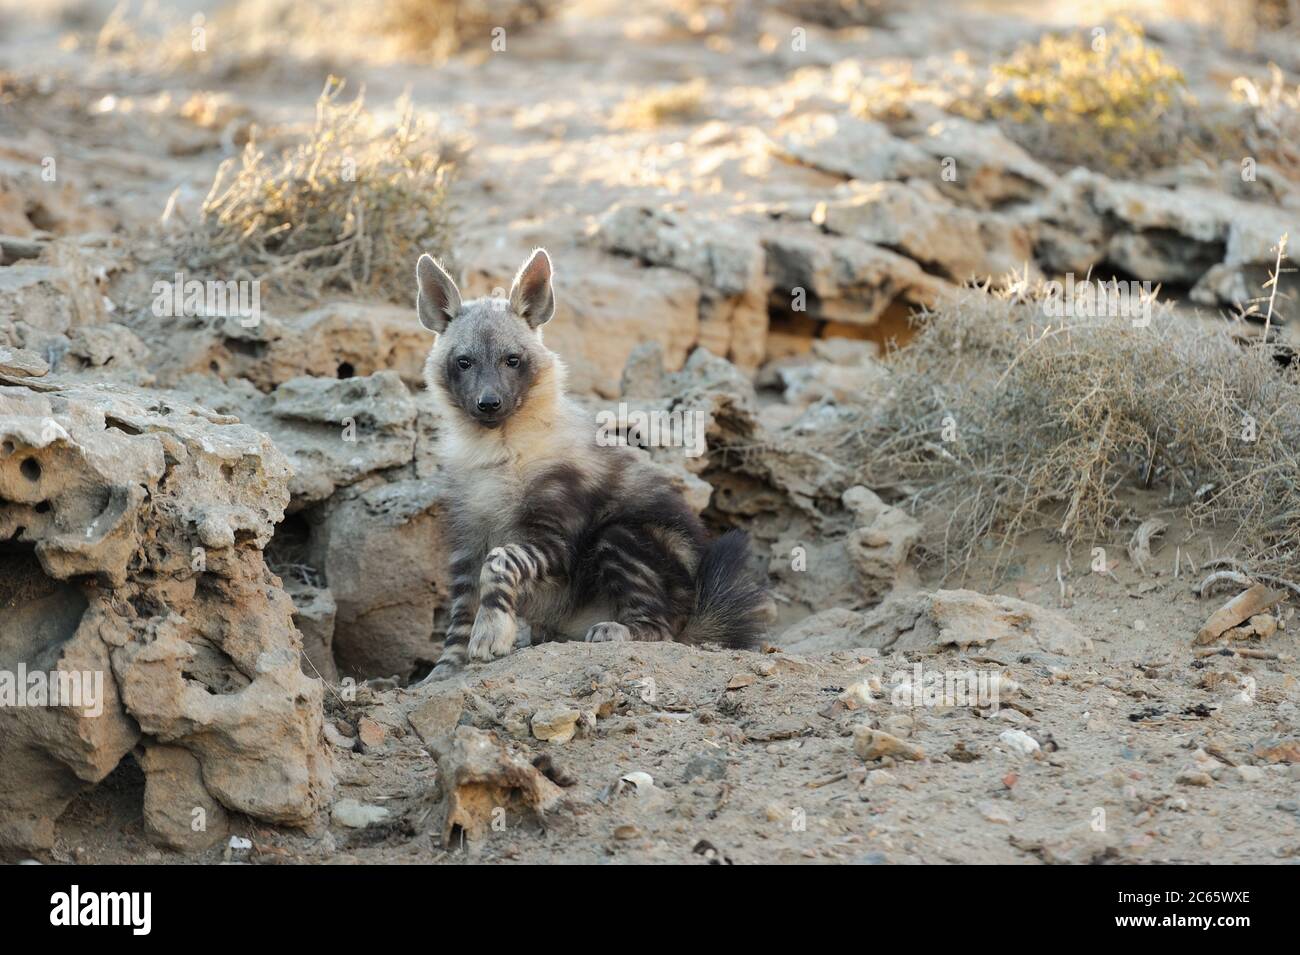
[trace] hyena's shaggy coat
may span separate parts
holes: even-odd
[[[463,302],[454,281],[427,254],[419,260],[417,309],[422,324],[439,335],[425,365],[425,380],[442,409],[442,460],[447,481],[453,600],[444,651],[431,677],[449,675],[468,659],[488,660],[508,654],[518,644],[548,639],[709,641],[733,647],[754,647],[762,631],[767,597],[747,572],[747,538],[735,531],[711,541],[695,514],[637,450],[597,445],[595,423],[564,397],[565,366],[543,345],[540,327],[554,315],[550,257],[538,249],[519,272],[508,300],[487,298]]]

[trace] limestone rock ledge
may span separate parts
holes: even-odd
[[[52,846],[56,820],[73,797],[106,777],[133,750],[146,778],[146,831],[159,844],[196,847],[221,836],[225,810],[280,824],[305,824],[328,800],[335,782],[322,732],[323,683],[302,675],[293,602],[264,562],[262,552],[289,503],[290,466],[268,437],[236,420],[165,396],[114,386],[0,375],[0,852],[41,850]],[[75,685],[71,674],[81,674],[84,692],[72,699],[43,699],[34,686]],[[187,767],[185,786],[175,784],[178,761]],[[196,828],[192,820],[215,818],[211,829]]]

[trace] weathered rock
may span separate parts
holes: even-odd
[[[689,274],[701,284],[699,344],[745,368],[756,368],[766,354],[767,296],[763,248],[755,237],[732,223],[700,220],[690,216],[639,204],[619,204],[604,215],[598,223],[596,238],[609,251],[635,256],[648,264],[667,267]]]
[[[833,607],[808,616],[784,632],[776,642],[788,651],[803,654],[826,652],[858,645],[865,622],[865,616],[860,612]]]
[[[309,552],[310,563],[322,573],[336,607],[332,648],[341,675],[362,679],[395,675],[406,681],[420,665],[435,662],[439,646],[435,641],[435,614],[449,604],[450,582],[439,512],[439,488],[434,482],[406,479],[389,483],[377,482],[341,491],[309,518],[313,524]]]
[[[99,325],[84,325],[73,328],[69,333],[67,355],[74,360],[77,370],[110,370],[115,373],[141,367],[149,353],[147,346],[129,329],[119,324],[109,322]]]
[[[380,748],[385,744],[387,737],[387,732],[383,724],[364,716],[358,721],[357,736],[365,750],[375,750]]]
[[[539,740],[557,743],[565,743],[570,741],[576,733],[578,722],[581,715],[580,710],[559,706],[551,706],[535,711],[530,722],[532,735]]]
[[[915,146],[932,157],[923,177],[935,182],[939,189],[957,202],[983,208],[996,208],[1009,203],[1026,201],[1039,197],[1056,182],[1056,176],[990,123],[982,124],[956,116],[946,116],[927,126],[923,134],[914,141]]]
[[[0,387],[0,537],[16,547],[14,573],[0,579],[25,582],[8,595],[0,622],[0,657],[8,667],[84,673],[103,683],[95,716],[83,705],[0,709],[0,847],[49,847],[56,818],[71,798],[109,773],[145,732],[153,743],[180,746],[198,760],[204,790],[222,806],[266,821],[299,824],[310,818],[332,788],[332,772],[321,736],[321,683],[301,676],[291,602],[265,567],[261,553],[287,503],[288,465],[265,436],[233,421],[157,394],[36,379],[41,389]]]
[[[1040,836],[1029,837],[1012,834],[1009,840],[1012,846],[1025,852],[1037,855],[1048,865],[1076,865],[1099,864],[1117,859],[1121,855],[1118,848],[1119,838],[1111,828],[1098,829],[1089,822],[1072,826]]]
[[[883,180],[898,180],[935,174],[939,167],[938,160],[932,158],[925,149],[892,135],[883,124],[838,113],[808,113],[795,116],[778,126],[774,139],[769,140],[769,149],[778,156],[835,175],[870,183]]]
[[[784,362],[770,362],[764,369],[760,382],[771,381],[781,388],[785,402],[794,410],[819,402],[841,404],[861,403],[868,395],[882,391],[887,387],[888,369],[875,357],[876,346],[872,343],[840,338],[813,340],[810,357],[802,359],[790,359]]]
[[[421,385],[421,370],[431,342],[428,332],[419,325],[413,309],[380,303],[335,302],[297,315],[183,317],[171,322],[167,352],[162,358],[161,378],[168,383],[189,372],[214,373],[225,379],[246,378],[266,393],[295,378],[349,379],[386,371],[396,372],[410,388]]]
[[[870,599],[878,599],[896,587],[912,548],[920,538],[922,529],[920,523],[900,509],[887,505],[873,492],[863,486],[854,486],[843,493],[842,502],[853,515],[855,525],[845,545],[850,560],[858,576],[859,590]]]
[[[113,226],[112,218],[101,208],[88,205],[84,202],[76,185],[66,176],[57,176],[51,181],[45,178],[46,166],[43,156],[30,149],[19,160],[17,148],[0,159],[0,234],[16,237],[29,237],[42,232],[63,235],[74,233],[105,231]]]
[[[99,324],[105,319],[100,295],[92,287],[89,295],[69,271],[50,264],[20,264],[0,269],[0,327],[11,326],[14,330],[11,344],[38,352],[53,364],[67,348],[67,335],[75,326]]]
[[[0,673],[15,681],[20,664],[32,672],[67,674],[68,680],[89,681],[90,695],[82,697],[83,706],[0,706],[0,853],[46,849],[53,845],[55,821],[71,799],[108,775],[139,740],[140,729],[124,711],[109,665],[110,646],[99,637],[93,625],[83,625],[89,604],[81,586],[48,577],[34,555],[7,553],[0,556]]]
[[[465,692],[461,689],[442,682],[429,686],[431,698],[408,713],[408,720],[420,739],[430,746],[438,745],[453,733],[465,709]]]
[[[48,373],[49,365],[43,358],[31,351],[19,348],[0,347],[0,375],[8,375],[21,378],[30,377],[41,377]]]
[[[854,730],[853,745],[855,753],[864,760],[874,760],[886,757],[910,761],[922,760],[926,757],[922,748],[907,742],[885,731],[861,725]]]
[[[337,606],[329,590],[311,586],[289,575],[282,581],[294,604],[293,621],[302,638],[302,672],[309,677],[316,677],[331,683],[337,682],[339,677],[333,653],[333,645]]]
[[[890,181],[844,190],[844,197],[825,202],[814,213],[814,222],[834,233],[900,252],[923,266],[957,283],[972,279],[999,278],[1011,272],[1021,272],[1033,260],[1030,230],[1007,217],[992,212],[978,213],[949,203],[940,196],[925,197],[919,188]]]
[[[189,751],[180,746],[148,745],[143,750],[139,762],[146,779],[144,802],[144,821],[146,834],[156,843],[183,851],[199,851],[224,840],[229,833],[229,819],[225,810],[204,787],[200,762]]]
[[[870,615],[866,625],[864,645],[889,650],[930,650],[948,647],[995,647],[1013,650],[1035,650],[1064,655],[1073,655],[1092,651],[1092,643],[1073,624],[1060,614],[1014,598],[998,595],[987,596],[967,590],[940,590],[892,597]]]
[[[1006,730],[999,735],[999,741],[1013,753],[1023,756],[1029,756],[1040,751],[1040,743],[1022,730]]]
[[[289,487],[295,506],[325,499],[339,487],[351,484],[370,472],[409,463],[414,456],[416,408],[398,373],[383,371],[362,379],[295,378],[283,384],[270,396],[269,421],[255,415],[254,422],[267,424],[266,429],[295,470]]]
[[[933,306],[950,286],[946,280],[930,275],[911,258],[858,239],[809,232],[801,233],[787,226],[779,232],[765,235],[766,264],[773,302],[779,308],[814,319],[856,325],[875,325],[894,307]],[[802,301],[796,300],[802,291]]]
[[[844,508],[836,523],[843,529],[831,535],[823,521],[799,528],[799,533],[784,533],[772,543],[767,573],[778,582],[783,594],[813,609],[831,602],[851,601],[851,608],[874,604],[899,585],[913,584],[915,575],[906,561],[921,532],[919,524],[899,509],[884,504],[872,491],[857,485],[844,490],[840,502]],[[861,646],[862,621],[824,619],[814,622],[812,631],[794,633],[802,651]]]
[[[1105,261],[1117,266],[1141,280],[1192,285],[1192,299],[1207,304],[1242,305],[1260,294],[1260,288],[1275,260],[1277,243],[1284,233],[1296,234],[1297,211],[1282,206],[1248,202],[1214,189],[1191,186],[1173,190],[1140,183],[1116,182],[1098,174],[1079,169],[1060,179],[1037,212],[1043,221],[1037,226],[1037,254],[1047,269],[1081,275]]]
[[[362,829],[387,822],[391,815],[390,810],[380,806],[361,803],[357,800],[348,798],[340,800],[331,808],[331,819],[335,824],[349,828]]]
[[[246,383],[214,391],[209,380],[186,379],[186,390],[268,433],[296,470],[290,483],[300,542],[284,548],[277,537],[275,559],[291,577],[298,563],[317,576],[312,585],[327,589],[332,608],[315,606],[316,624],[309,623],[303,613],[314,599],[299,591],[297,616],[305,632],[313,628],[320,636],[309,640],[304,668],[310,675],[312,663],[326,679],[398,676],[404,680],[437,656],[435,614],[448,604],[447,560],[439,529],[437,459],[432,445],[438,422],[426,403],[417,403],[394,371],[353,379],[303,378],[289,381],[265,396]],[[324,653],[327,626],[330,654]]]
[[[456,846],[458,831],[471,845],[479,841],[490,826],[495,812],[505,810],[508,819],[530,818],[544,822],[547,814],[562,800],[562,791],[524,758],[513,753],[492,734],[474,727],[461,725],[435,750],[442,798],[440,805],[442,843],[447,849]]]
[[[24,259],[35,259],[39,257],[47,246],[46,242],[40,239],[30,238],[23,238],[7,235],[0,235],[0,266],[7,266],[12,265]]]
[[[1233,628],[1266,610],[1281,600],[1287,593],[1283,590],[1269,588],[1266,584],[1256,583],[1230,600],[1213,613],[1198,633],[1193,641],[1195,645],[1204,645],[1212,643]]]
[[[267,434],[288,460],[293,473],[289,486],[291,513],[330,497],[338,488],[352,485],[374,472],[409,465],[415,457],[417,404],[397,373],[385,370],[370,376],[345,379],[304,377],[289,380],[267,396],[243,380],[224,385],[211,378],[190,377],[181,382],[180,392]]]

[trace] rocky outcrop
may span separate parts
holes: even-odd
[[[105,231],[113,225],[112,217],[103,210],[86,204],[77,187],[66,177],[58,177],[58,158],[39,154],[35,149],[16,147],[7,142],[6,154],[0,158],[0,235],[23,237],[52,233],[59,234]]]
[[[989,209],[1037,198],[1055,181],[1055,175],[990,124],[980,124],[955,116],[943,116],[911,139],[894,135],[884,124],[837,113],[811,113],[795,116],[779,126],[768,148],[782,158],[835,175],[865,183],[917,180],[936,181],[939,189],[956,202],[978,208]]]
[[[441,646],[433,637],[446,623],[435,619],[450,602],[449,554],[443,543],[439,488],[434,482],[408,479],[389,483],[376,481],[340,492],[309,518],[313,523],[309,555],[310,563],[323,574],[335,607],[332,650],[340,675],[358,678],[393,676],[409,681],[418,667],[435,663]]]
[[[907,256],[856,238],[786,227],[763,236],[771,299],[779,311],[806,314],[810,319],[869,327],[880,321],[892,307],[932,307],[951,283],[929,273]]]
[[[299,377],[285,382],[266,396],[241,379],[224,386],[208,378],[188,378],[179,390],[269,435],[291,466],[289,512],[294,512],[330,497],[339,488],[349,486],[376,472],[408,465],[415,455],[417,405],[396,371],[381,371],[369,376],[349,378]]]
[[[843,195],[821,204],[814,213],[814,222],[831,232],[898,252],[922,265],[926,270],[955,282],[995,278],[1032,268],[1032,235],[1028,229],[1011,218],[993,212],[977,212],[954,205],[938,194],[926,195],[926,187],[887,182],[843,189]]]
[[[648,264],[670,268],[688,274],[700,284],[700,320],[699,343],[718,355],[727,357],[744,369],[754,369],[766,354],[767,296],[763,247],[753,235],[733,223],[699,220],[691,216],[643,204],[618,204],[600,218],[595,238],[605,250],[635,257]]]
[[[304,377],[336,379],[368,376],[380,371],[393,371],[409,386],[418,387],[431,338],[409,309],[386,304],[339,302],[290,316],[188,315],[162,319],[154,335],[167,343],[160,356],[158,375],[160,383],[173,386],[189,374],[215,374],[226,380],[244,379],[266,393],[293,379]]]
[[[868,182],[930,176],[938,169],[938,163],[925,149],[894,136],[884,124],[837,113],[808,113],[795,116],[780,124],[767,146],[776,156],[838,176]]]
[[[209,835],[220,830],[221,811],[236,811],[270,823],[303,824],[327,799],[334,780],[321,733],[322,683],[302,676],[292,603],[261,555],[289,500],[287,461],[265,436],[232,419],[159,394],[42,379],[0,378],[0,539],[10,572],[0,575],[5,611],[0,617],[0,671],[34,673],[68,692],[39,698],[18,688],[26,705],[0,706],[0,848],[30,850],[50,847],[58,815],[74,796],[104,778],[137,746],[146,778],[146,829],[161,844],[193,846],[204,841],[191,826],[193,808],[205,812]]]
[[[300,376],[263,395],[246,380],[215,388],[212,379],[186,378],[185,391],[267,434],[291,466],[289,513],[294,517],[279,533],[271,550],[273,565],[282,573],[294,601],[294,617],[304,635],[304,672],[326,678],[412,677],[418,668],[435,660],[444,623],[438,616],[448,605],[447,556],[442,542],[436,453],[433,448],[437,424],[429,406],[412,395],[394,370],[348,379]]]
[[[939,590],[896,596],[874,611],[865,622],[860,645],[888,650],[915,650],[930,651],[953,647],[963,649],[974,647],[1000,649],[1016,652],[1038,651],[1065,656],[1084,654],[1092,651],[1092,642],[1061,614],[1018,599],[999,595],[985,595],[967,590]]]
[[[1300,222],[1294,209],[1245,201],[1206,187],[1170,189],[1139,183],[1118,182],[1079,168],[1064,178],[1032,214],[1039,219],[1035,251],[1047,270],[1083,276],[1093,267],[1107,262],[1142,280],[1191,287],[1190,298],[1207,305],[1245,305],[1259,293],[1276,261],[1276,247],[1283,234],[1295,235]]]

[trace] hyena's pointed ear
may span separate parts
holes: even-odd
[[[510,294],[511,308],[534,329],[549,321],[554,315],[555,306],[551,280],[552,270],[551,261],[545,249],[537,248],[516,276]]]
[[[423,254],[418,261],[416,271],[418,288],[417,303],[418,318],[423,326],[437,333],[442,333],[461,307],[461,298],[458,288],[446,271],[429,254]]]

